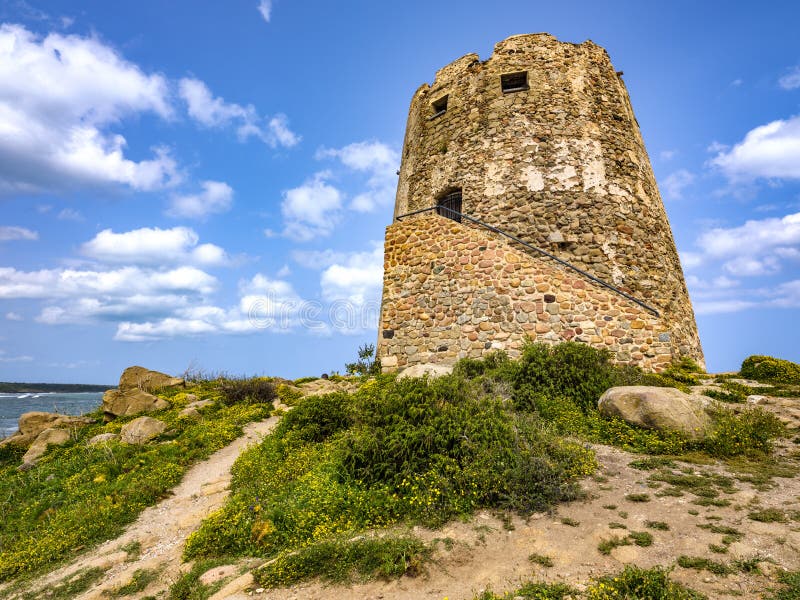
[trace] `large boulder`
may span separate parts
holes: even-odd
[[[28,447],[34,442],[41,432],[52,428],[67,429],[81,426],[95,422],[92,418],[64,415],[56,413],[33,411],[22,414],[18,421],[18,432],[0,442],[0,446],[9,444],[21,447]]]
[[[145,391],[136,389],[123,390],[119,389],[113,389],[105,392],[103,398],[103,409],[106,415],[113,417],[124,416],[131,416],[137,414],[167,409],[171,406],[169,402]]]
[[[69,432],[63,429],[48,428],[40,432],[32,443],[23,457],[23,469],[30,466],[34,465],[38,460],[47,450],[49,446],[56,445],[62,445],[68,442],[70,438]]]
[[[119,385],[119,389],[123,391],[137,389],[149,392],[157,392],[164,389],[185,386],[185,380],[181,378],[176,378],[160,372],[154,371],[138,366],[133,366],[126,369],[121,375]]]
[[[424,363],[422,364],[417,364],[406,368],[398,375],[397,379],[400,379],[426,376],[432,379],[453,373],[453,365],[447,365],[428,363]]]
[[[598,408],[601,414],[608,417],[618,417],[632,425],[650,429],[677,432],[685,435],[691,439],[701,439],[709,433],[712,426],[712,419],[709,413],[713,408],[713,403],[708,397],[686,394],[678,389],[667,387],[633,386],[622,386],[609,389],[600,398]]]
[[[146,443],[158,436],[166,430],[166,424],[159,420],[146,416],[142,416],[128,423],[121,428],[120,435],[120,440],[124,443],[141,445]]]
[[[118,389],[107,390],[103,398],[103,409],[108,420],[120,416],[129,416],[142,413],[161,410],[171,407],[167,401],[157,397],[153,393],[169,388],[185,386],[185,379],[176,378],[160,372],[149,370],[139,366],[133,366],[126,369],[121,375]]]

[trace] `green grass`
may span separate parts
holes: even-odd
[[[309,545],[295,551],[281,553],[276,558],[253,572],[256,583],[266,587],[289,586],[309,578],[318,577],[329,583],[338,583],[376,578],[389,579],[404,575],[415,576],[424,573],[424,566],[431,554],[431,549],[418,539],[411,536],[388,536],[383,538],[349,540],[328,540]]]
[[[116,432],[134,417],[121,418],[103,425],[101,412],[95,413],[98,423],[78,429],[66,446],[50,449],[33,470],[18,472],[19,452],[8,449],[0,455],[0,512],[3,516],[3,526],[0,530],[0,582],[23,574],[46,569],[50,565],[105,540],[115,537],[147,507],[165,496],[179,481],[190,466],[240,436],[243,424],[266,417],[272,408],[271,404],[250,403],[226,405],[221,402],[204,410],[204,419],[198,422],[177,415],[186,404],[186,390],[173,390],[163,395],[172,401],[171,409],[150,415],[167,423],[168,429],[161,439],[141,447],[112,442],[102,446],[89,447],[84,443],[91,437],[102,432]],[[222,398],[216,382],[203,382],[190,391],[202,397]]]
[[[625,499],[631,502],[642,503],[651,501],[649,494],[643,493],[633,493],[625,496]]]
[[[552,567],[554,564],[552,557],[536,553],[529,554],[528,560],[533,563],[545,567]]]
[[[632,545],[632,542],[628,536],[623,537],[617,536],[613,536],[610,538],[601,540],[598,546],[598,551],[604,555],[610,555],[615,548],[628,545]]]
[[[718,575],[727,575],[736,572],[731,567],[722,563],[703,557],[694,557],[683,555],[678,558],[677,563],[682,568],[697,570],[705,570]]]
[[[642,547],[647,547],[653,545],[653,536],[648,532],[641,532],[631,531],[628,536],[631,541],[636,545]]]
[[[750,512],[748,518],[755,521],[768,523],[771,522],[776,522],[785,523],[789,520],[785,511],[774,508],[768,508]]]
[[[770,590],[770,594],[765,600],[800,600],[800,571],[781,571],[777,577],[780,587]]]
[[[648,528],[662,531],[666,531],[670,530],[670,526],[666,522],[660,521],[645,521],[644,525]]]

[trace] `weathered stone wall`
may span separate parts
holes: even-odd
[[[671,334],[657,317],[631,301],[546,258],[535,258],[481,228],[464,225],[434,214],[426,214],[396,222],[387,228],[385,245],[384,292],[377,354],[386,372],[420,363],[452,363],[463,357],[479,357],[493,349],[503,349],[516,358],[527,336],[545,342],[579,341],[610,350],[616,362],[638,365],[647,370],[662,370],[672,359]]]
[[[420,86],[412,99],[407,126],[394,216],[434,205],[439,196],[455,188],[462,188],[463,212],[546,249],[658,308],[672,334],[673,354],[690,356],[702,364],[703,356],[693,312],[670,227],[625,86],[604,49],[588,41],[581,44],[562,43],[546,33],[512,37],[497,44],[492,56],[482,63],[476,54],[467,54],[439,71],[433,84]],[[508,94],[501,91],[501,74],[526,71],[529,89]],[[448,95],[446,112],[434,118],[433,103]]]

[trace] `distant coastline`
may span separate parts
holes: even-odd
[[[75,384],[40,383],[0,382],[0,393],[70,393],[93,392],[103,392],[114,387],[113,385]]]

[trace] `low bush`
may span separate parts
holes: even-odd
[[[253,378],[231,379],[220,379],[218,382],[219,389],[222,394],[222,400],[225,405],[271,403],[277,397],[276,386],[270,378],[258,377]]]
[[[753,379],[760,382],[765,382],[779,384],[800,384],[800,364],[789,361],[768,356],[754,355],[745,359],[742,364],[740,371],[741,376],[749,379]]]
[[[533,395],[541,395],[550,398],[567,398],[585,413],[596,409],[597,402],[602,393],[614,385],[615,371],[610,362],[610,353],[587,345],[574,342],[568,342],[563,344],[551,345],[540,343],[527,344],[523,349],[522,355],[514,375],[514,390],[518,395],[515,399],[518,409],[532,409],[529,400]]]

